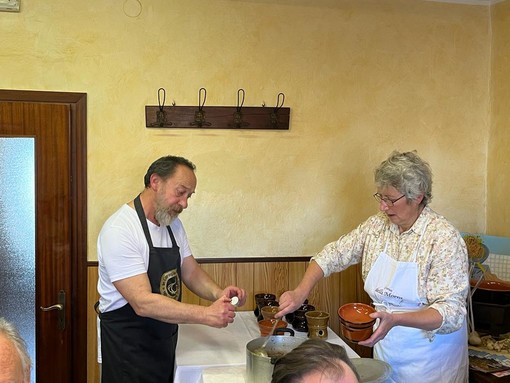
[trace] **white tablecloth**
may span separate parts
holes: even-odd
[[[256,319],[252,311],[241,311],[236,314],[234,322],[225,328],[217,329],[202,325],[179,325],[179,336],[176,354],[176,366],[175,383],[245,383],[244,375],[246,360],[246,343],[261,336]],[[328,329],[328,341],[345,347],[349,357],[359,357],[344,341],[330,329]],[[295,337],[307,337],[306,333],[295,331]]]

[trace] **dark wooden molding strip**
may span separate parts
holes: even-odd
[[[195,258],[199,264],[209,264],[232,263],[259,263],[272,262],[270,263],[279,262],[307,262],[311,260],[311,256],[298,256],[286,257],[283,256],[279,257],[251,257],[229,258]],[[87,266],[90,267],[98,267],[98,261],[88,261]]]

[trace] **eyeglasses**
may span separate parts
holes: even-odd
[[[396,199],[392,199],[385,197],[383,197],[380,193],[375,193],[373,196],[379,203],[383,202],[389,207],[393,207],[395,203],[404,197],[405,197],[405,194]]]

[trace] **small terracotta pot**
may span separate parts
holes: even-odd
[[[265,306],[261,308],[261,312],[263,317],[263,319],[273,319],[275,315],[279,310],[279,307],[275,306]]]
[[[267,293],[257,293],[259,294],[255,294],[255,301],[258,306],[262,306],[265,301],[272,301],[276,300],[276,296],[275,294]]]
[[[276,302],[276,296],[275,294],[267,293],[257,293],[259,294],[255,294],[255,299],[256,307],[254,311],[255,316],[257,316],[257,320],[261,320],[264,319],[260,311],[262,307],[267,306],[278,306],[278,302]]]
[[[293,328],[297,331],[304,332],[308,332],[308,328],[305,313],[311,311],[315,311],[315,307],[313,305],[307,304],[302,304],[293,314],[293,319],[292,324]]]
[[[272,319],[265,319],[258,322],[261,335],[262,336],[268,336],[270,333],[274,324],[274,321],[277,320],[278,322],[275,328],[276,329],[282,328],[286,328],[288,324],[288,323],[282,320]]]

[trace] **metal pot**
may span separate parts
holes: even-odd
[[[260,349],[267,337],[263,337],[257,338],[249,342],[246,347],[246,379],[248,383],[270,383],[272,376],[274,364],[276,360],[298,346],[307,339],[305,338],[299,338],[292,336],[278,336],[272,335],[270,338],[265,348],[268,356],[263,356],[254,352],[259,349]],[[279,330],[288,330],[283,332],[289,332],[289,330],[293,333],[291,329],[276,329]]]

